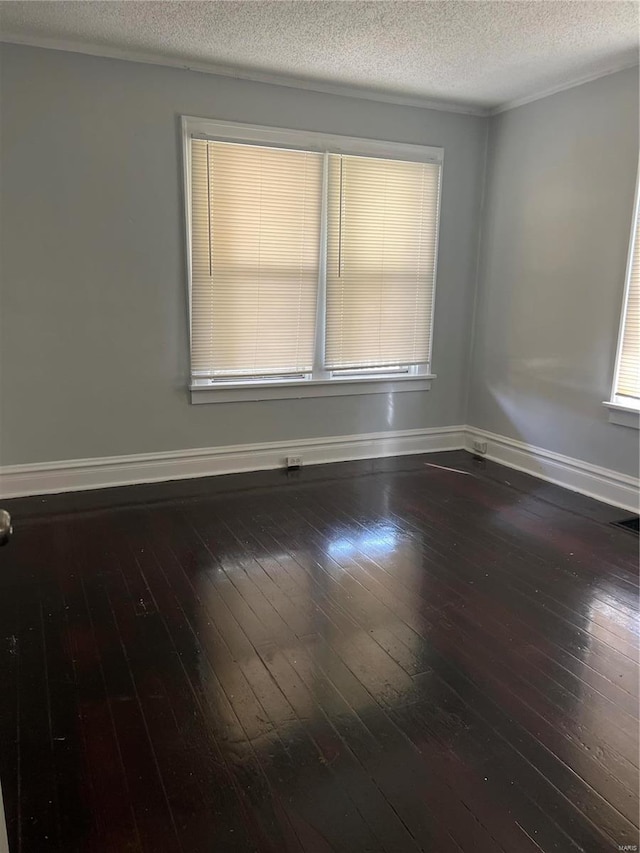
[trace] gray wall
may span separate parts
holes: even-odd
[[[605,77],[494,117],[490,126],[486,193],[482,221],[482,249],[467,423],[634,476],[638,470],[638,431],[608,423],[607,410],[600,404],[610,396],[638,160],[638,68]]]
[[[0,464],[11,464],[467,423],[624,472],[638,471],[638,432],[609,423],[601,401],[609,396],[622,291],[638,151],[638,70],[624,71],[511,111],[490,120],[235,80],[168,68],[4,44],[1,49],[1,118]],[[289,401],[191,406],[187,396],[188,352],[178,116],[187,114],[445,147],[440,254],[434,344],[435,381],[430,392]],[[475,325],[473,318],[479,224],[483,223]],[[488,126],[489,154],[483,216],[480,212]]]
[[[168,68],[4,44],[2,52],[2,230],[0,463],[14,464],[464,423],[481,191],[487,127],[485,119],[272,86]],[[401,393],[391,401],[382,395],[291,401],[191,406],[187,396],[188,356],[178,116],[183,114],[445,147],[439,268],[434,341],[434,369],[438,376],[429,393]]]

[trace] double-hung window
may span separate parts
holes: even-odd
[[[610,410],[609,417],[616,424],[639,427],[640,395],[640,189],[637,188],[632,227],[622,312],[611,401],[606,403]]]
[[[192,401],[201,402],[421,389],[428,387],[430,378],[442,158],[442,149],[183,118],[189,281]]]

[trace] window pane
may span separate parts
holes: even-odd
[[[329,368],[364,368],[427,363],[430,358],[430,335],[434,293],[438,221],[440,166],[435,164],[385,160],[354,156],[330,155],[327,243],[327,301],[325,366]]]
[[[640,399],[640,216],[636,214],[636,225],[632,258],[629,274],[628,290],[617,383],[616,394],[636,400]]]
[[[323,159],[322,154],[198,140],[191,140],[192,197],[192,373],[221,377],[296,374],[311,371],[313,364],[319,259],[320,215]]]

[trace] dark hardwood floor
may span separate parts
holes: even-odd
[[[298,473],[268,472],[4,502],[14,516],[15,536],[0,553],[0,768],[11,853],[51,851],[230,853],[236,851],[532,853],[536,851],[614,851],[638,846],[638,537],[609,523],[626,514],[464,453],[451,453],[307,468]]]

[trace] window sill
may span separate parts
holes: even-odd
[[[226,384],[222,387],[213,387],[204,381],[200,384],[192,383],[190,387],[192,404],[220,403],[343,396],[423,391],[428,391],[435,376],[434,373],[399,377],[316,380],[310,380],[256,384],[252,383],[240,383]]]
[[[609,422],[631,428],[640,429],[640,409],[614,402],[605,401],[603,404],[609,411]]]

